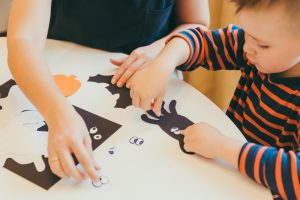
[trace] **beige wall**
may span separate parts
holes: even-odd
[[[0,32],[6,31],[7,25],[8,14],[11,3],[11,0],[0,0]]]
[[[188,82],[207,96],[214,102],[223,110],[227,108],[236,86],[240,76],[240,71],[220,71],[216,72],[208,71],[202,68],[200,68],[194,71],[184,74],[185,80]],[[209,0],[210,4],[211,20],[211,28],[215,29],[226,26],[231,23],[237,24],[237,21],[235,17],[235,12],[234,5],[228,0]]]

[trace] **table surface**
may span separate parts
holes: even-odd
[[[19,113],[20,111],[34,108],[21,92],[17,86],[13,87],[7,97],[0,99],[0,104],[3,108],[0,112],[0,199],[84,199],[98,198],[103,199],[152,199],[156,198],[163,199],[238,199],[272,199],[269,191],[248,178],[241,175],[238,170],[232,168],[221,162],[208,160],[197,156],[185,154],[180,150],[178,142],[165,133],[159,126],[146,123],[141,120],[142,111],[131,106],[125,108],[115,108],[119,94],[112,95],[106,88],[107,84],[102,84],[87,81],[89,77],[99,74],[106,75],[112,75],[115,71],[115,67],[109,63],[109,58],[119,58],[124,56],[123,54],[106,52],[85,47],[71,43],[52,40],[48,40],[46,45],[45,56],[53,74],[75,75],[81,83],[80,89],[68,99],[72,104],[97,115],[121,125],[118,130],[94,151],[95,157],[102,167],[101,174],[109,178],[109,183],[97,188],[92,186],[89,180],[78,183],[70,179],[64,179],[59,181],[48,190],[42,188],[2,167],[7,158],[11,158],[21,164],[34,163],[38,172],[46,168],[40,156],[46,154],[47,134],[36,133],[36,125],[34,119],[42,117],[28,112]],[[186,83],[173,77],[165,97],[166,109],[172,100],[177,100],[176,109],[178,114],[184,116],[195,123],[204,121],[213,125],[229,136],[243,141],[245,140],[240,132],[223,112],[206,97]],[[7,55],[6,38],[0,38],[0,85],[11,79],[6,60]],[[144,143],[138,146],[128,141],[134,136],[144,139]],[[107,153],[113,149],[115,154]]]

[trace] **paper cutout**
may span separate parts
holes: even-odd
[[[7,120],[1,125],[0,130],[0,167],[2,167],[7,159],[11,158],[18,163],[23,164],[33,163],[38,172],[45,170],[45,166],[43,161],[40,155],[47,155],[47,133],[39,133],[35,130],[39,127],[43,125],[43,118],[38,111],[27,111],[26,112],[22,112],[17,116],[12,119]],[[4,119],[0,119],[1,123]]]
[[[67,76],[65,75],[58,74],[53,76],[54,78],[56,83],[61,91],[65,97],[68,97],[72,95],[78,91],[81,85],[80,81],[76,80],[76,76],[74,75]]]
[[[11,158],[7,159],[4,165],[4,169],[5,168],[32,182],[36,184],[45,189],[48,189],[60,180],[60,177],[59,177],[52,173],[50,167],[48,163],[48,158],[47,158],[43,155],[42,154],[42,158],[46,167],[44,171],[40,172],[37,171],[33,163],[22,165],[18,163]]]
[[[192,152],[187,152],[184,148],[184,142],[183,140],[184,136],[180,134],[178,134],[179,132],[178,131],[186,129],[189,126],[194,124],[192,121],[187,118],[183,116],[178,114],[176,110],[176,100],[172,100],[169,105],[169,108],[170,112],[167,112],[165,108],[164,107],[164,101],[161,110],[162,115],[159,117],[151,110],[147,112],[151,117],[156,118],[154,119],[149,118],[146,114],[141,115],[142,120],[148,123],[157,125],[165,132],[170,136],[175,139],[179,141],[179,144],[182,151],[187,154],[195,154]]]
[[[61,179],[52,173],[48,163],[48,158],[41,155],[44,161],[46,167],[44,171],[40,172],[37,171],[33,163],[25,164],[27,165],[20,164],[16,162],[11,158],[7,159],[4,166],[7,169],[32,182],[41,187],[47,190]],[[121,125],[106,119],[84,110],[75,106],[74,105],[75,110],[79,113],[85,122],[87,127],[90,132],[90,136],[92,140],[92,149],[94,150],[98,147],[121,127]],[[38,129],[38,131],[48,131],[47,123]],[[79,164],[78,163],[77,159],[73,156],[75,164]],[[95,135],[101,135],[100,140],[98,136],[95,139]]]
[[[111,80],[113,76],[104,76],[99,74],[93,77],[89,77],[88,81],[91,82],[101,83],[105,83],[110,84],[106,87],[112,95],[117,94],[119,94],[119,98],[116,103],[115,108],[124,108],[124,109],[129,106],[132,105],[132,101],[130,95],[129,89],[125,87],[120,88],[115,85],[111,84]]]
[[[7,97],[10,90],[12,86],[16,85],[16,82],[12,79],[9,80],[0,86],[0,98],[5,98]]]
[[[132,144],[134,144],[138,146],[142,145],[144,143],[144,139],[143,138],[139,138],[135,136],[134,136],[130,138],[129,142]]]

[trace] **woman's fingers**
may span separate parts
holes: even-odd
[[[124,73],[131,64],[132,63],[137,59],[136,54],[130,54],[122,63],[119,67],[119,68],[115,74],[112,78],[112,84],[116,84],[117,82],[118,87],[120,87],[119,85],[123,84],[119,81],[119,80]]]
[[[131,62],[130,66],[126,66],[128,67],[123,71],[123,74],[122,74],[117,82],[118,87],[123,87],[126,82],[127,84],[127,82],[132,76],[145,62],[146,61],[142,58],[138,58],[140,59],[136,59],[132,64]]]
[[[49,153],[48,161],[51,171],[56,175],[62,178],[64,178],[68,177],[67,173],[66,173],[61,165],[60,157],[56,154],[52,154],[52,155]]]
[[[119,67],[120,65],[121,67],[121,65],[124,61],[124,59],[125,61],[127,57],[123,57],[125,58],[116,59],[112,59],[114,58],[109,59],[112,64]]]
[[[101,169],[100,165],[96,162],[93,152],[92,147],[91,140],[89,136],[86,136],[85,140],[84,141],[84,145],[86,148],[90,156],[93,161],[94,166],[97,171],[99,171]]]
[[[60,158],[61,164],[63,168],[63,169],[67,174],[68,176],[73,178],[79,181],[84,179],[85,177],[85,175],[77,168],[71,155],[71,152],[67,150],[64,150],[59,153],[60,154]]]
[[[82,144],[84,143],[77,143],[79,144],[74,144],[72,147],[72,149],[76,157],[83,168],[85,172],[88,176],[89,177],[93,180],[97,180],[99,178],[97,174],[97,172],[93,164],[94,164],[94,162],[90,156],[88,151],[84,145]]]

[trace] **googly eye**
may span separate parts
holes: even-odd
[[[143,144],[144,142],[145,141],[141,138],[138,138],[135,142],[135,144],[139,146]]]
[[[170,131],[175,134],[177,135],[180,134],[180,131],[178,127],[172,127]]]
[[[115,153],[115,147],[113,147],[109,149],[108,152],[108,153],[112,155],[113,154]]]
[[[97,127],[94,127],[90,128],[89,132],[90,134],[94,134],[98,132],[98,128]]]
[[[103,184],[105,184],[109,183],[109,179],[105,176],[101,176],[100,178],[100,182]]]
[[[92,181],[92,185],[96,187],[100,187],[102,184],[100,180],[96,180],[98,181]]]
[[[135,144],[138,139],[136,136],[132,136],[134,137],[131,137],[129,141],[131,144]]]
[[[97,134],[92,137],[96,140],[100,140],[102,137],[102,135],[101,134]]]

